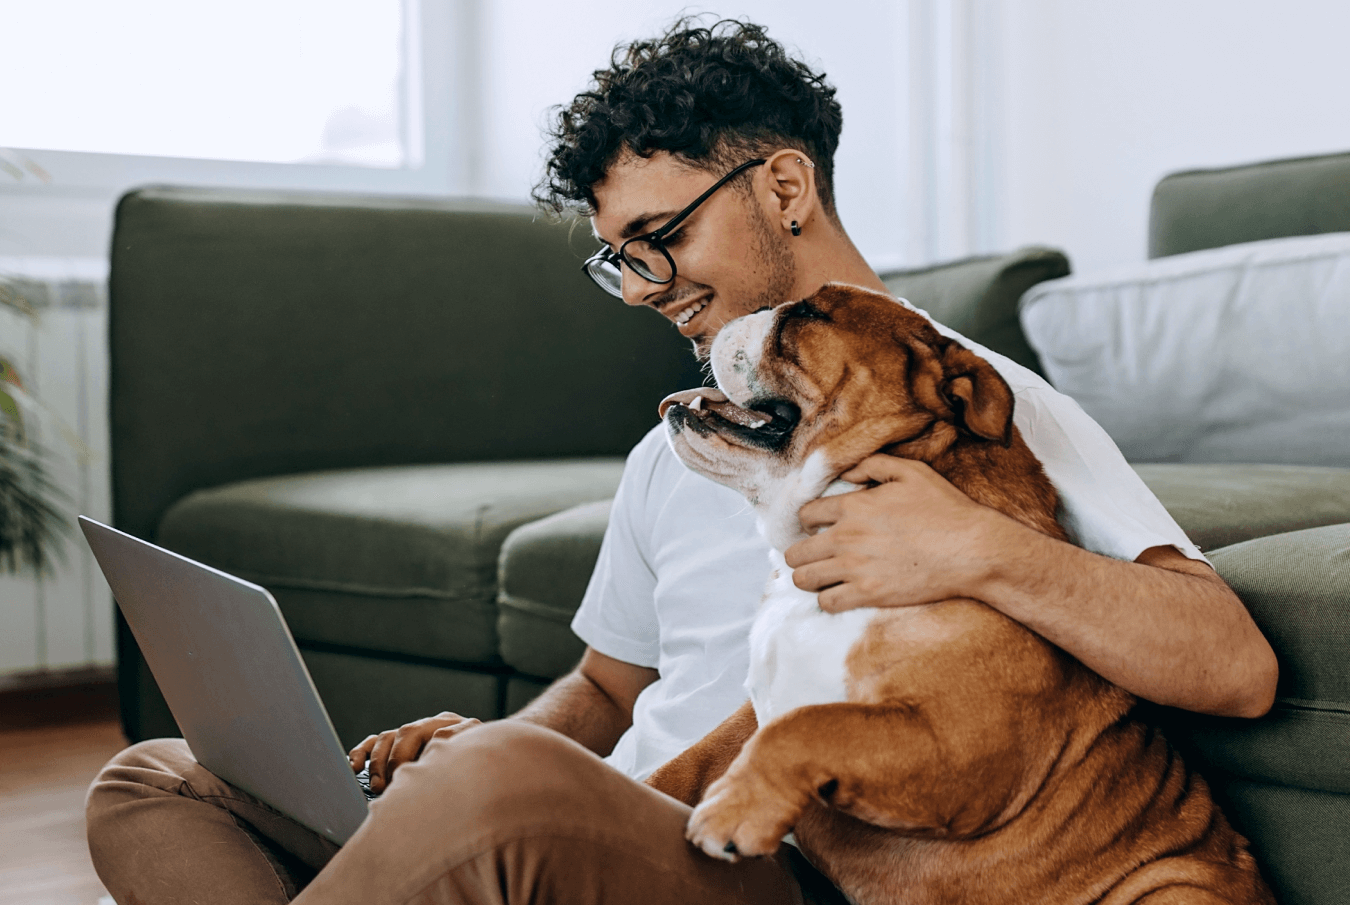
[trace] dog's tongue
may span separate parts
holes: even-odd
[[[712,411],[724,419],[745,427],[758,427],[764,425],[765,415],[739,407],[730,401],[720,389],[709,387],[702,387],[673,393],[662,400],[659,406],[659,416],[663,419],[671,405],[678,403],[695,410],[703,410]]]
[[[664,398],[659,405],[659,417],[664,418],[667,411],[671,405],[678,403],[690,407],[697,407],[694,402],[701,398],[706,403],[723,403],[727,401],[726,395],[719,389],[712,387],[699,387],[673,393]]]

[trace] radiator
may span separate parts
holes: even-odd
[[[114,657],[112,596],[74,521],[77,512],[108,523],[110,519],[107,318],[107,262],[101,259],[0,257],[0,283],[32,305],[32,317],[0,304],[0,355],[15,366],[29,395],[42,402],[42,412],[24,420],[27,432],[48,450],[48,472],[67,497],[62,505],[70,528],[51,575],[0,573],[0,677],[40,670],[112,665]]]

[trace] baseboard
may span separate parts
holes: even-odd
[[[118,709],[115,668],[109,666],[43,670],[0,676],[0,730],[27,729],[55,725],[116,719]]]
[[[86,666],[57,669],[45,669],[0,675],[0,695],[16,692],[51,689],[116,683],[116,667],[112,665],[105,666]]]

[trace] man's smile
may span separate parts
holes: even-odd
[[[685,325],[701,311],[710,304],[710,299],[704,298],[695,301],[676,314],[673,320],[677,327],[681,327]]]
[[[667,302],[653,305],[659,312],[675,325],[681,334],[687,337],[693,337],[697,331],[690,326],[702,312],[708,309],[713,303],[713,294],[705,290],[693,295],[689,295]]]

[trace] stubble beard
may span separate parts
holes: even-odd
[[[753,254],[759,258],[765,270],[765,282],[760,292],[751,299],[746,310],[749,314],[766,307],[775,307],[788,299],[797,281],[796,264],[788,245],[790,240],[780,231],[774,229],[761,209],[754,207],[751,219],[753,237]],[[716,337],[715,333],[711,335],[705,334],[692,338],[693,350],[698,361],[708,369],[710,365],[711,347]]]

